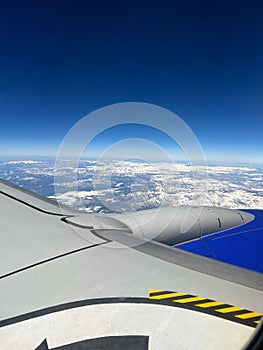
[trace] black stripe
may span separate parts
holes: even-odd
[[[196,295],[185,294],[187,295],[177,296],[179,297],[175,297],[172,299],[176,301],[178,300],[190,298],[196,297]],[[188,304],[194,303],[193,304],[199,303],[199,301],[194,301],[190,302],[185,302]],[[206,301],[209,299],[203,299],[205,300],[200,300],[202,301]]]
[[[207,307],[204,309],[211,310],[215,309],[217,308],[221,308],[230,307],[233,305],[230,305],[223,303],[220,305]],[[205,300],[195,301],[194,303],[199,305],[208,303],[212,302],[216,302],[215,300],[209,299],[203,299]],[[196,307],[200,307],[202,306],[198,306]]]
[[[33,264],[19,269],[11,272],[4,275],[0,276],[0,279],[2,279],[10,276],[15,274],[26,270],[51,261],[76,253],[82,251],[92,248],[108,243],[109,242],[102,242],[93,245],[80,248],[69,252],[58,255],[53,257]]]
[[[0,321],[0,328],[27,320],[53,313],[80,307],[91,305],[108,304],[129,303],[152,304],[156,302],[148,298],[134,298],[130,297],[130,298],[126,297],[122,298],[108,298],[88,299],[76,301],[71,302],[53,306],[38,310],[10,318],[6,319]],[[156,304],[160,304],[158,301]]]
[[[236,318],[232,315],[221,314],[212,310],[208,310],[196,307],[190,304],[176,304],[169,301],[161,300],[157,300],[146,298],[119,297],[117,298],[111,298],[89,299],[72,302],[54,306],[39,310],[24,314],[0,321],[0,328],[6,326],[16,323],[53,313],[53,312],[57,312],[90,305],[109,304],[127,303],[140,304],[150,304],[161,305],[169,307],[174,307],[191,310],[197,312],[208,314],[234,322],[255,328],[258,325],[253,321],[256,319],[250,320],[244,320]]]
[[[150,293],[150,297],[153,296],[165,295],[166,294],[174,293],[176,292],[166,291],[159,291],[161,292],[156,292]]]
[[[204,309],[210,310],[214,310],[224,308],[232,307],[234,306],[229,304],[223,303],[220,305],[212,306]],[[204,299],[206,300],[201,300],[197,302],[194,303],[196,304],[204,304],[210,302],[216,302],[215,300],[209,299]],[[198,306],[196,307],[200,307],[202,306]],[[236,310],[235,312],[237,312]]]
[[[165,300],[159,300],[164,304],[184,308],[191,310],[196,311],[214,316],[221,318],[238,323],[253,327],[255,328],[258,325],[254,323],[254,318],[252,319],[240,319],[235,317],[235,315],[241,314],[249,312],[253,312],[248,310],[243,310],[227,313],[221,313],[215,310],[217,309],[221,307],[221,306],[219,306],[211,308],[202,308],[195,305],[197,302],[192,303],[188,303],[182,304],[174,302],[168,299],[163,299]],[[222,307],[222,308],[227,307],[232,307],[232,305],[224,304],[226,305],[222,305]]]
[[[156,299],[159,300],[175,300],[175,301],[188,298],[196,297],[196,295],[186,294],[178,296],[167,297],[163,299]],[[170,291],[161,291],[163,292],[158,292],[150,293],[150,297],[159,296],[173,293],[177,293],[178,292]],[[211,302],[209,301],[213,302],[215,300],[207,299],[203,299],[205,300],[198,301],[186,302],[190,304],[194,304],[204,302],[202,303]]]

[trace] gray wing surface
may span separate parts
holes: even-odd
[[[0,228],[0,341],[1,349],[36,349],[40,343],[43,349],[54,348],[91,339],[124,336],[146,336],[149,349],[174,349],[174,343],[180,349],[206,349],[214,343],[214,350],[220,338],[220,348],[237,349],[240,344],[248,339],[263,313],[263,279],[261,274],[216,261],[150,241],[145,241],[122,230],[104,229],[93,230],[98,217],[90,215],[90,227],[78,227],[70,224],[64,219],[80,215],[78,211],[62,206],[0,180],[0,211],[1,215]],[[201,303],[216,303],[224,308],[235,308],[236,314],[220,312],[211,307],[197,306]],[[194,326],[196,332],[191,337],[187,336]],[[211,344],[211,334],[217,334],[213,339]]]

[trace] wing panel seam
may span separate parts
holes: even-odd
[[[108,241],[106,241],[104,242],[98,243],[93,245],[84,247],[68,252],[52,257],[38,262],[27,266],[16,270],[8,273],[4,275],[0,276],[0,280],[8,277],[13,275],[35,267],[49,262],[69,255],[93,248],[98,246],[103,245],[108,243]]]

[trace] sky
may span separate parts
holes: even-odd
[[[263,4],[261,0],[227,0],[116,1],[52,0],[24,1],[1,1],[0,22],[0,108],[1,124],[0,155],[56,155],[63,138],[72,126],[81,118],[93,111],[108,105],[132,101],[149,103],[164,107],[181,117],[195,133],[208,159],[223,161],[263,162],[263,39]],[[100,137],[94,145],[99,148],[127,137],[145,137],[155,142],[160,141],[162,147],[170,147],[170,141],[149,128],[145,131],[139,127],[129,129],[115,128],[104,133],[105,138]]]

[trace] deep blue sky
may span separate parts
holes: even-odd
[[[208,158],[223,160],[263,161],[263,4],[261,0],[237,1],[233,0],[207,1],[186,0],[156,1],[106,1],[62,0],[14,1],[1,1],[0,16],[0,101],[1,126],[0,155],[37,154],[43,155],[56,154],[60,143],[70,127],[82,117],[95,109],[118,102],[135,101],[153,103],[169,109],[184,119],[196,134]],[[106,136],[115,140],[117,134],[113,131]],[[133,129],[129,136],[137,137]]]

